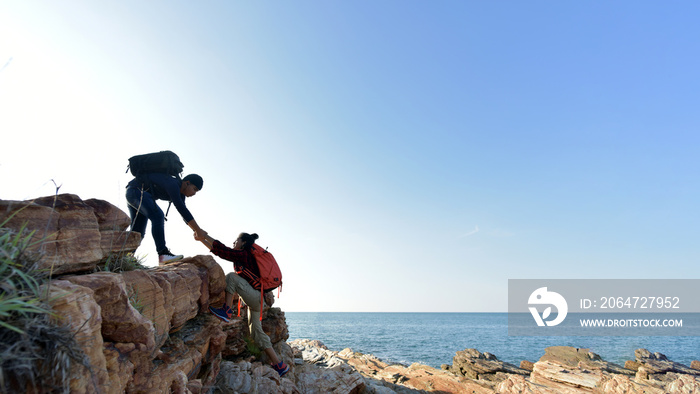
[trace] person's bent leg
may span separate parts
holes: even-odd
[[[218,318],[228,323],[233,316],[233,311],[232,306],[235,292],[237,294],[237,282],[234,276],[239,276],[234,273],[229,273],[226,277],[226,282],[227,286],[225,292],[225,298],[223,307],[217,308],[209,305],[209,310]]]
[[[268,335],[263,331],[261,322],[260,321],[260,316],[261,312],[259,302],[255,307],[247,303],[248,307],[249,329],[252,336],[256,343],[261,349],[265,349],[272,348],[272,344]]]
[[[266,349],[272,347],[269,337],[264,332],[260,323],[261,307],[261,295],[259,291],[254,289],[243,277],[233,273],[227,274],[227,284],[231,278],[231,288],[227,287],[226,291],[234,289],[243,300],[248,307],[249,328],[251,335],[258,346],[262,349]]]
[[[269,336],[263,331],[260,318],[262,312],[261,307],[261,295],[260,291],[254,289],[245,279],[234,273],[226,275],[227,283],[226,293],[235,292],[241,297],[248,307],[248,316],[249,330],[254,341],[258,347],[262,349],[270,360],[274,369],[282,376],[289,371],[289,367],[281,361],[272,346]]]
[[[272,364],[276,364],[275,365],[280,363],[280,361],[276,353],[272,347],[264,349],[264,351],[270,360]]]
[[[152,204],[147,207],[148,217],[151,223],[151,233],[154,239],[156,250],[159,255],[165,254],[169,254],[166,244],[165,236],[164,232],[165,218],[164,214],[161,208],[156,203],[152,198],[150,200]]]
[[[141,239],[145,239],[145,234],[148,218],[141,209],[142,203],[142,197],[143,193],[139,189],[133,188],[129,188],[126,192],[126,198],[131,220],[131,226],[130,231],[141,233]]]
[[[262,349],[267,349],[272,347],[269,337],[264,332],[260,323],[261,305],[261,299],[260,292],[256,290],[242,277],[234,273],[230,273],[226,275],[227,283],[226,292],[235,292],[241,297],[248,307],[248,316],[249,330],[256,344]]]
[[[151,233],[154,239],[156,251],[160,254],[167,251],[164,232],[164,224],[165,218],[162,209],[158,206],[153,197],[149,192],[145,192],[136,188],[131,188],[127,190],[127,201],[129,206],[130,212],[135,212],[137,215],[136,220],[132,222],[136,230],[142,232],[142,239],[145,234],[145,228],[146,224],[143,219],[144,217],[151,221]]]
[[[261,322],[260,321],[260,304],[256,302],[256,306],[254,309],[247,301],[248,309],[249,329],[256,345],[262,349],[267,356],[273,368],[279,373],[280,377],[285,375],[289,370],[289,366],[282,362],[279,358],[272,346],[269,336],[263,331]]]

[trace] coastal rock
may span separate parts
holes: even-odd
[[[557,390],[533,383],[523,375],[517,375],[509,374],[497,384],[494,390],[495,393],[516,393],[539,394],[559,394]]]
[[[152,367],[141,371],[136,371],[127,391],[138,392],[177,392],[184,389],[188,384],[189,378],[199,381],[194,386],[208,387],[213,385],[220,370],[221,352],[225,344],[225,335],[215,317],[208,315],[201,315],[189,321],[181,330],[171,335],[156,355],[157,362],[152,363]]]
[[[574,347],[573,352],[565,351],[553,351],[547,359],[539,361],[533,365],[533,371],[529,378],[521,375],[509,375],[495,387],[495,393],[530,393],[553,394],[598,393],[633,393],[662,394],[663,390],[655,386],[634,381],[628,374],[618,374],[607,372],[601,369],[588,369],[582,366],[581,361],[577,364],[572,356],[577,353]],[[552,356],[567,354],[569,355],[562,360]],[[579,355],[586,355],[586,352],[578,352]]]
[[[530,371],[526,370],[505,362],[498,360],[495,355],[488,353],[482,353],[475,349],[467,349],[457,352],[453,359],[453,363],[449,370],[454,374],[477,380],[484,380],[497,382],[505,378],[504,373],[509,374],[529,375]]]
[[[580,369],[576,367],[568,367],[559,363],[555,363],[550,361],[538,361],[534,366],[530,379],[532,383],[538,384],[553,389],[561,393],[577,393],[594,392],[598,384],[603,381],[603,373],[599,370],[594,370]]]
[[[607,375],[599,384],[599,392],[608,393],[626,394],[630,393],[659,394],[666,393],[666,391],[658,387],[638,382],[625,375],[616,375]]]
[[[183,352],[178,352],[177,358],[172,358],[170,362],[157,364],[153,365],[151,369],[146,370],[136,369],[132,379],[127,387],[127,392],[154,393],[181,392],[182,388],[186,386],[188,380],[188,376],[196,376],[201,360],[202,355],[194,349],[184,347]]]
[[[264,302],[267,308],[271,308],[274,304],[275,300],[274,292],[272,291],[268,291],[264,293]]]
[[[61,257],[61,261],[71,262],[67,265],[56,265],[53,273],[58,274],[70,272],[76,272],[94,269],[96,263],[105,257],[101,247],[101,236],[97,218],[94,209],[80,199],[77,195],[69,194],[62,194],[55,197],[46,197],[33,200],[36,204],[52,208],[58,216],[57,236],[56,240],[57,248],[57,254]]]
[[[339,357],[337,353],[330,350],[318,340],[299,339],[289,343],[294,353],[294,357],[302,359],[304,363],[310,364],[327,369],[344,366],[346,363]]]
[[[106,363],[106,369],[109,375],[109,381],[103,386],[99,388],[110,393],[124,393],[128,384],[132,380],[135,366],[128,357],[128,352],[122,352],[123,348],[122,344],[118,347],[113,343],[109,342],[105,342],[102,351],[104,355]]]
[[[396,382],[404,386],[417,390],[428,392],[432,391],[450,393],[489,393],[493,391],[478,382],[465,378],[457,376],[451,373],[428,366],[415,363],[408,367],[404,367],[400,365],[392,365],[384,369],[378,376],[396,376]]]
[[[294,352],[301,360],[295,366],[296,385],[302,393],[326,393],[331,392],[336,393],[360,393],[365,386],[364,378],[359,373],[338,357],[336,352],[331,351],[326,348],[314,346],[320,341],[313,342],[308,340],[296,340],[289,343]]]
[[[301,366],[296,374],[296,386],[300,392],[307,394],[322,394],[326,393],[353,394],[361,393],[365,386],[364,379],[359,374],[340,370],[313,368],[306,365]]]
[[[272,343],[276,343],[282,341],[286,341],[289,337],[288,326],[287,326],[284,312],[277,308],[269,308],[262,322],[263,331],[269,336]]]
[[[74,392],[178,392],[211,386],[219,373],[219,366],[227,337],[217,319],[209,313],[198,315],[198,311],[207,307],[198,303],[203,299],[208,301],[212,296],[201,297],[201,289],[218,291],[224,287],[222,282],[210,287],[210,273],[223,282],[223,275],[216,272],[221,268],[205,260],[214,260],[209,256],[198,256],[183,264],[121,273],[101,272],[83,275],[68,275],[52,282],[51,294],[59,295],[53,305],[54,310],[80,334],[77,338],[84,338],[81,344],[96,372],[94,379],[88,373],[76,374],[71,384]],[[175,296],[174,289],[186,292]],[[180,326],[174,328],[172,322],[181,322]],[[191,384],[190,379],[198,381]]]
[[[239,318],[233,318],[230,322],[221,324],[222,330],[226,335],[226,340],[224,348],[222,351],[222,356],[226,358],[242,354],[246,349],[246,343],[244,338],[249,335],[249,331],[246,317],[241,317]]]
[[[607,372],[631,376],[634,376],[634,371],[604,360],[597,354],[592,352],[586,348],[576,348],[568,346],[553,346],[545,349],[545,355],[542,356],[539,361],[546,361],[565,366],[593,370],[601,370]]]
[[[136,270],[121,273],[127,288],[127,292],[130,303],[146,318],[153,323],[156,346],[161,347],[165,341],[170,330],[170,324],[174,311],[172,299],[168,297],[173,295],[165,291],[160,285],[155,276],[151,275],[151,270]]]
[[[127,286],[122,275],[109,272],[99,272],[87,275],[67,276],[62,279],[78,285],[92,289],[94,293],[93,299],[100,305],[102,321],[102,335],[106,347],[117,352],[121,362],[110,361],[110,365],[115,366],[118,371],[133,371],[134,373],[129,381],[129,377],[117,377],[116,381],[120,382],[127,381],[129,387],[140,383],[141,372],[151,369],[151,361],[156,350],[155,331],[153,323],[142,315],[133,306],[127,290]],[[113,374],[118,372],[107,370]]]
[[[0,200],[0,222],[6,222],[3,226],[17,230],[24,228],[35,232],[32,237],[33,246],[30,251],[40,255],[40,268],[45,269],[53,275],[90,271],[94,270],[98,262],[111,254],[118,253],[129,253],[135,251],[140,242],[140,234],[124,231],[128,216],[110,203],[98,200],[83,201],[75,194],[61,194],[27,201]]]
[[[51,269],[51,264],[61,260],[57,257],[57,246],[56,242],[59,216],[52,208],[37,204],[31,201],[0,200],[0,222],[5,227],[19,231],[24,228],[27,233],[32,232],[31,243],[34,246],[30,248],[30,252],[44,256],[41,262],[44,269]]]
[[[67,281],[55,280],[49,285],[48,296],[51,306],[56,313],[55,318],[61,323],[71,328],[80,347],[87,357],[92,368],[92,372],[82,366],[74,363],[71,368],[70,392],[95,392],[95,387],[105,387],[113,379],[107,372],[105,355],[103,353],[103,339],[101,334],[102,322],[100,307],[95,301],[93,297],[94,292],[89,288],[77,285]],[[114,387],[106,392],[119,392],[124,387]],[[47,285],[42,286],[42,292],[46,291]]]
[[[590,392],[621,393],[663,393],[670,392],[668,384],[676,379],[673,375],[664,376],[664,380],[649,379],[649,374],[644,366],[638,366],[636,375],[632,370],[602,360],[600,356],[585,349],[569,347],[552,347],[546,349],[546,354],[535,364],[529,381],[543,387],[564,393]],[[689,381],[679,381],[678,385],[688,385]],[[625,366],[636,367],[628,362]]]
[[[199,255],[193,257],[187,258],[175,263],[167,264],[171,267],[177,267],[186,264],[190,264],[195,266],[199,272],[199,277],[209,279],[205,281],[201,281],[199,292],[200,298],[198,299],[199,311],[202,312],[207,311],[208,305],[223,303],[225,295],[225,275],[221,267],[211,256],[205,255]],[[191,270],[193,267],[186,267],[186,271]]]
[[[176,264],[171,264],[154,268],[149,270],[149,274],[156,280],[163,290],[166,304],[172,306],[172,311],[170,323],[170,332],[174,332],[182,328],[187,321],[195,317],[200,310],[201,306],[199,302],[201,297],[202,284],[203,282],[197,265],[189,263],[190,257]]]
[[[534,363],[531,362],[527,360],[523,360],[520,364],[520,368],[527,371],[532,371],[534,367]]]
[[[346,362],[359,372],[366,376],[372,376],[376,375],[388,367],[390,365],[371,355],[353,352],[351,348],[346,348],[337,354],[338,357]],[[309,343],[312,346],[316,346],[312,344],[319,341],[313,341]]]
[[[652,353],[646,349],[637,349],[635,352],[636,363],[638,363],[640,367],[644,367],[646,373],[654,375],[670,373],[675,373],[695,375],[700,376],[700,371],[682,364],[668,360],[666,356],[660,353]]]
[[[296,374],[296,363],[295,358],[294,351],[290,345],[285,341],[281,341],[273,344],[273,348],[278,356],[283,362],[289,366],[290,371],[284,376],[292,380]],[[272,362],[265,357],[265,362],[271,363]]]
[[[700,393],[700,381],[697,376],[693,376],[678,374],[676,377],[676,379],[669,383],[666,387],[667,392],[672,393]]]
[[[140,233],[136,232],[109,230],[100,230],[100,247],[103,255],[103,259],[110,256],[115,257],[132,253],[137,249],[141,241],[141,237]]]
[[[213,383],[218,373],[219,365],[221,358],[221,354],[226,344],[226,333],[222,330],[220,322],[217,318],[210,314],[201,314],[188,322],[183,329],[178,332],[176,336],[180,337],[187,348],[196,350],[202,355],[200,372],[196,374],[205,386]],[[207,366],[211,366],[210,370],[202,373]],[[188,376],[192,375],[190,370]]]
[[[692,369],[699,370],[700,372],[700,361],[696,360],[692,360],[690,366]]]
[[[131,220],[129,216],[120,209],[107,201],[96,199],[88,199],[83,202],[92,208],[94,214],[97,220],[98,227],[100,231],[111,230],[124,231],[130,226]]]
[[[102,336],[109,341],[116,342],[136,343],[144,345],[147,349],[151,350],[155,348],[153,323],[142,315],[133,307],[127,291],[127,286],[122,275],[109,272],[99,272],[94,274],[75,276],[67,276],[62,279],[78,285],[92,289],[94,293],[94,299],[100,306],[102,321]]]
[[[96,218],[101,240],[100,245],[104,256],[132,253],[137,249],[141,241],[141,234],[136,232],[124,231],[130,226],[131,220],[129,216],[121,210],[112,204],[106,201],[97,199],[89,199],[84,201],[85,204],[91,207]]]
[[[59,219],[60,214],[50,207],[43,206],[31,201],[0,200],[0,223],[3,223],[3,227],[9,228],[19,231],[26,228],[26,233],[33,232],[30,242],[33,246],[29,248],[29,252],[39,257],[39,268],[53,272],[58,271],[68,272],[65,266],[70,264],[64,260],[58,251]],[[55,266],[64,267],[60,271]]]
[[[361,382],[358,378],[353,376],[359,372],[360,376],[364,379],[362,385],[367,392],[378,393],[387,393],[391,392],[402,393],[430,392],[459,393],[492,393],[493,391],[475,382],[465,378],[456,376],[451,373],[420,364],[413,364],[407,367],[402,365],[389,365],[373,356],[353,352],[350,348],[339,352],[330,351],[318,341],[302,340],[295,340],[290,343],[297,356],[303,360],[297,367],[297,385],[302,392],[306,388],[313,387],[313,381],[319,381],[338,378],[330,376],[330,371],[339,371],[351,375],[343,381],[349,386],[349,381],[353,384]],[[340,390],[356,390],[348,388],[340,389],[334,388]],[[305,382],[301,385],[300,379]]]
[[[253,363],[246,361],[233,362],[224,360],[221,364],[221,369],[212,392],[216,394],[250,393],[291,394],[308,393],[305,391],[299,391],[293,381],[287,378],[280,378],[277,372],[269,366],[257,362]]]

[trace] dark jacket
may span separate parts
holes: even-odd
[[[160,173],[149,173],[142,176],[145,178],[138,177],[129,182],[126,188],[137,188],[149,193],[157,200],[158,199],[172,202],[175,207],[187,224],[194,218],[188,209],[185,204],[185,196],[180,193],[182,181],[175,178],[169,175]]]

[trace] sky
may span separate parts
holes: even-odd
[[[60,192],[106,200],[125,211],[126,165],[130,156],[161,150],[176,151],[185,165],[185,172],[203,176],[204,188],[186,203],[202,229],[229,246],[240,232],[256,233],[280,263],[285,284],[275,305],[286,311],[423,312],[506,312],[509,279],[700,278],[700,182],[700,82],[699,3],[644,1],[588,2],[520,1],[305,1],[283,2],[217,1],[0,1],[0,199],[27,200]],[[175,253],[191,256],[208,253],[172,208],[165,226],[168,246]],[[150,233],[136,252],[148,266],[158,262]],[[217,259],[226,273],[232,271],[231,263]]]

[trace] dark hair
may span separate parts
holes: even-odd
[[[240,233],[239,237],[245,244],[243,248],[245,250],[250,250],[253,244],[259,237],[256,233],[251,234],[245,233]]]
[[[201,190],[203,186],[203,181],[202,177],[196,174],[189,174],[183,178],[182,182],[188,181],[192,184],[198,188],[198,190]]]

